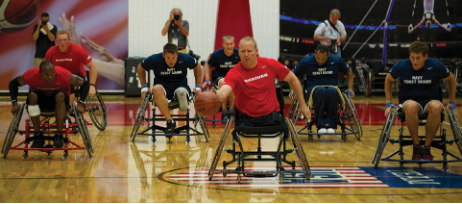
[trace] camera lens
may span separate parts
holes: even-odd
[[[180,16],[178,14],[174,14],[174,18],[175,20],[179,20]]]

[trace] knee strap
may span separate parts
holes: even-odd
[[[41,111],[40,110],[39,105],[28,105],[28,112],[31,117],[35,117],[40,115]]]

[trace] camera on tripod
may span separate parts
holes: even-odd
[[[195,58],[198,62],[201,56],[196,54],[194,54],[192,50],[189,50],[188,53],[188,55],[193,56],[191,57]]]

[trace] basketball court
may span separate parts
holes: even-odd
[[[93,157],[89,158],[85,150],[70,151],[67,160],[62,157],[64,151],[53,151],[49,157],[45,152],[30,151],[28,159],[23,159],[23,151],[10,151],[7,158],[0,158],[1,202],[208,202],[212,203],[225,202],[458,202],[462,187],[462,163],[450,163],[445,174],[441,164],[424,164],[421,168],[414,164],[406,164],[404,169],[400,170],[398,163],[381,161],[376,170],[371,162],[385,118],[383,111],[385,106],[383,98],[357,96],[354,100],[362,125],[364,134],[360,141],[351,135],[345,142],[337,136],[323,136],[310,142],[306,136],[300,138],[312,171],[311,180],[306,181],[300,173],[295,178],[285,175],[282,184],[277,177],[258,178],[244,177],[241,183],[237,183],[236,175],[229,174],[225,177],[217,173],[213,180],[209,182],[207,173],[225,125],[219,124],[214,128],[207,121],[211,137],[207,143],[202,137],[192,137],[188,145],[183,137],[173,137],[170,144],[165,137],[158,137],[154,144],[149,136],[138,136],[135,142],[131,142],[128,135],[132,129],[140,102],[139,98],[128,98],[121,96],[103,96],[108,107],[109,121],[106,131],[100,131],[92,126],[88,126],[95,150]],[[11,118],[9,102],[3,102],[1,106],[0,126],[1,134],[5,135]],[[273,167],[273,163],[259,163],[249,167],[262,170]],[[388,154],[395,150],[398,146],[388,144],[383,154]],[[265,141],[262,146],[267,149],[275,145],[276,141]],[[254,141],[250,140],[243,143],[251,149],[256,145]],[[447,150],[458,153],[457,145],[449,145]],[[79,143],[83,143],[78,134],[70,138]],[[410,157],[413,150],[409,147],[405,156]],[[24,137],[18,134],[15,140],[20,141]],[[304,123],[299,122],[296,128],[300,129]],[[391,136],[397,136],[397,130],[393,130]],[[434,150],[433,155],[439,158],[438,151]],[[442,126],[449,130],[449,125]],[[24,127],[21,122],[20,129]]]

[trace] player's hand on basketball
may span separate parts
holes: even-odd
[[[95,86],[90,86],[88,95],[91,97],[95,95],[96,93],[96,91]]]
[[[19,109],[19,106],[17,102],[13,102],[15,103],[12,103],[12,107],[11,112],[14,116],[18,111]]]
[[[77,105],[77,111],[81,114],[83,114],[85,110],[84,105],[84,104],[79,102]]]
[[[293,90],[291,90],[289,94],[289,98],[291,99],[295,98],[295,94]]]

